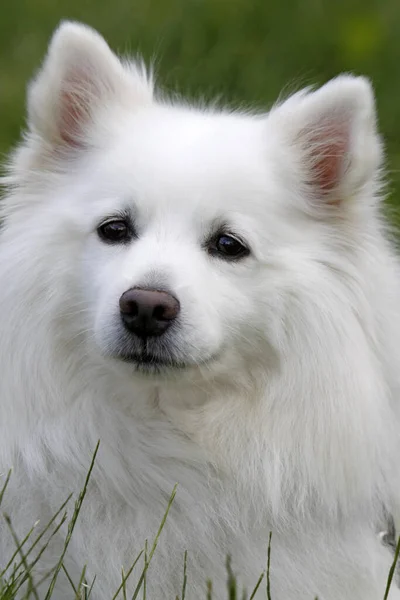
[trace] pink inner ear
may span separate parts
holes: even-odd
[[[345,165],[345,158],[348,150],[349,142],[348,130],[344,124],[339,122],[321,127],[316,134],[314,131],[308,138],[311,143],[311,150],[310,155],[312,163],[312,184],[317,186],[322,193],[327,194],[334,191],[339,186]]]
[[[60,101],[62,106],[60,117],[60,135],[62,139],[67,145],[75,147],[80,147],[83,145],[81,133],[81,130],[87,117],[86,111],[82,103],[82,100],[72,91],[65,91],[61,93]]]
[[[86,68],[82,67],[76,68],[76,66],[66,79],[64,87],[61,91],[60,98],[59,132],[62,140],[68,145],[76,148],[85,146],[84,139],[85,129],[90,119],[90,104],[97,99],[96,88],[95,82],[90,70],[90,67]]]

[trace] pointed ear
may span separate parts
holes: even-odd
[[[125,105],[132,108],[136,105],[151,102],[152,98],[152,86],[141,67],[133,65],[127,66],[122,63],[99,34],[90,28],[77,23],[65,22],[56,31],[51,41],[43,66],[28,90],[28,123],[30,131],[52,146],[73,147],[83,147],[88,145],[88,132],[97,124],[101,124],[107,110],[118,105]]]
[[[315,202],[333,205],[338,205],[347,198],[354,196],[369,182],[373,183],[377,178],[382,157],[382,147],[376,131],[376,120],[373,90],[366,78],[343,75],[331,81],[315,92],[299,92],[276,109],[276,113],[291,145],[299,157],[302,182],[306,184],[308,193]]]

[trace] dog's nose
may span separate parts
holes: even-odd
[[[178,300],[168,292],[149,289],[136,288],[132,288],[123,293],[119,301],[121,317],[125,327],[141,338],[145,338],[153,336],[160,336],[169,328],[180,312],[180,305]]]

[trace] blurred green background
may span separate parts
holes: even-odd
[[[367,75],[372,79],[376,91],[380,125],[387,147],[387,166],[390,176],[390,203],[396,207],[400,206],[400,0],[68,0],[0,0],[0,154],[4,154],[17,139],[24,122],[24,98],[26,82],[40,63],[52,31],[61,19],[69,18],[83,21],[99,29],[113,48],[122,53],[139,51],[148,60],[155,60],[159,83],[168,90],[177,90],[190,96],[218,97],[234,105],[269,106],[282,91],[287,92],[312,83],[322,83],[343,70]]]

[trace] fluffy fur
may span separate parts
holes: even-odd
[[[196,107],[158,97],[142,65],[120,62],[97,32],[79,24],[65,23],[56,31],[43,67],[29,88],[27,134],[11,158],[1,210],[4,224],[0,239],[0,470],[14,469],[4,504],[21,539],[38,518],[43,526],[70,493],[81,488],[98,439],[100,449],[85,502],[65,562],[74,578],[86,563],[88,580],[96,574],[93,599],[109,600],[120,583],[121,566],[127,570],[146,541],[154,537],[176,481],[180,486],[149,571],[148,594],[153,600],[172,599],[181,592],[183,552],[188,549],[188,600],[205,598],[206,580],[212,578],[215,600],[225,599],[225,557],[229,553],[241,586],[251,589],[266,564],[268,537],[272,530],[271,589],[274,600],[379,600],[383,595],[392,555],[377,536],[385,510],[395,515],[399,502],[400,297],[398,264],[380,213],[381,144],[376,131],[373,93],[367,80],[344,74],[316,91],[306,90],[275,106],[268,114],[253,115]],[[130,359],[137,342],[123,330],[117,302],[123,291],[136,286],[170,290],[180,301],[179,321],[157,342],[148,341],[148,351],[167,360],[169,367],[144,367]],[[251,254],[231,262],[208,252],[209,239],[223,227],[245,243]],[[104,219],[123,214],[134,223],[136,237],[126,244],[110,245],[100,239],[96,230]],[[35,580],[53,564],[62,541],[62,534],[36,567]],[[0,531],[0,565],[5,565],[14,543],[2,523]],[[72,591],[61,572],[55,599],[70,598]],[[391,598],[400,598],[394,586]]]

